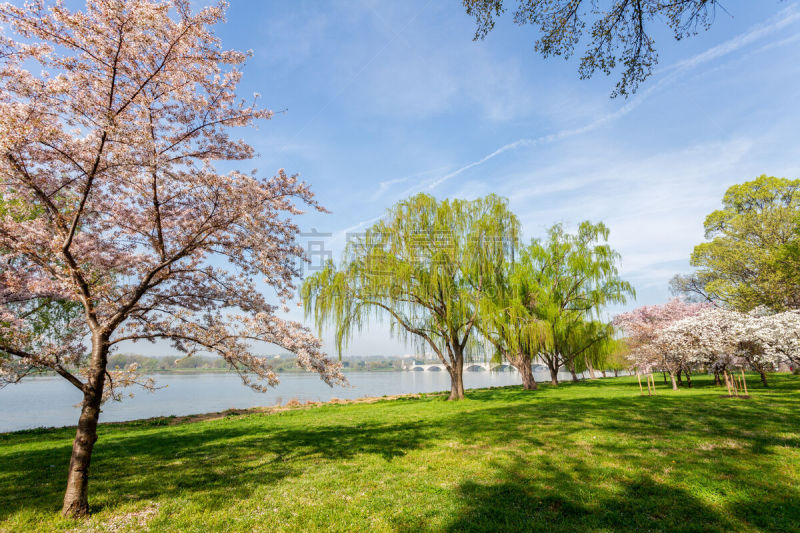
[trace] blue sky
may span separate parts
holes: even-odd
[[[246,67],[240,94],[261,93],[264,104],[280,114],[243,136],[260,152],[255,165],[263,175],[284,168],[310,182],[319,199],[332,213],[302,216],[302,229],[331,233],[325,244],[338,259],[346,231],[357,231],[381,216],[389,205],[422,190],[438,197],[472,198],[493,192],[509,198],[512,210],[521,218],[526,238],[539,236],[556,221],[573,227],[582,220],[603,221],[611,228],[611,242],[623,255],[622,275],[636,286],[637,299],[627,307],[661,302],[669,297],[667,282],[675,273],[689,271],[688,258],[693,246],[703,240],[703,217],[718,206],[726,187],[764,174],[800,178],[800,3],[774,0],[726,2],[727,13],[719,11],[711,31],[677,42],[664,32],[656,32],[660,61],[657,71],[629,100],[608,98],[617,78],[578,79],[576,60],[543,59],[533,51],[534,27],[513,25],[510,16],[503,16],[485,41],[473,42],[474,21],[464,13],[460,1],[316,1],[270,2],[234,0],[228,11],[228,22],[217,30],[226,47],[254,51]],[[353,341],[349,354],[399,354],[412,350],[388,338],[388,327],[377,326]]]

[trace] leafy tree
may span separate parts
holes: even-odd
[[[607,244],[609,229],[603,224],[583,221],[575,234],[568,234],[560,223],[551,227],[546,240],[535,240],[523,251],[515,268],[528,285],[529,296],[526,305],[532,315],[549,326],[547,347],[537,354],[549,368],[553,385],[558,385],[557,372],[562,365],[567,366],[576,381],[575,367],[576,358],[601,350],[599,344],[606,342],[613,334],[612,327],[599,319],[600,312],[609,304],[622,303],[635,294],[631,285],[619,277],[618,268],[619,254]]]
[[[630,347],[628,338],[614,338],[609,344],[609,349],[604,361],[603,367],[614,372],[616,377],[620,371],[625,371],[631,368],[631,362],[629,358],[630,354]]]
[[[478,326],[483,336],[495,353],[494,359],[499,363],[505,360],[519,371],[525,390],[536,390],[538,386],[535,380],[531,366],[536,355],[548,346],[550,326],[536,316],[531,303],[535,297],[535,290],[527,276],[528,271],[512,261],[507,261],[502,276],[498,278],[498,285],[491,290],[485,292],[481,302]]]
[[[302,325],[280,319],[266,298],[255,290],[255,277],[262,277],[282,301],[291,296],[302,251],[294,242],[298,227],[287,217],[299,212],[297,202],[318,208],[307,186],[282,172],[269,180],[235,171],[222,175],[213,161],[242,161],[253,157],[252,147],[229,136],[229,128],[269,118],[270,112],[238,99],[235,92],[247,54],[223,50],[211,27],[225,16],[221,5],[193,12],[185,0],[90,1],[84,12],[71,11],[60,2],[47,9],[42,2],[0,6],[0,18],[6,35],[0,43],[0,191],[8,209],[0,218],[0,249],[4,250],[0,302],[0,378],[12,382],[26,366],[55,370],[83,393],[62,511],[69,516],[88,514],[88,478],[101,404],[120,383],[109,380],[108,355],[121,341],[165,339],[184,353],[208,352],[222,356],[244,381],[260,391],[278,381],[267,360],[252,354],[251,343],[259,341],[280,345],[298,355],[298,363],[319,373],[330,384],[344,379],[337,364],[325,357],[319,341]],[[42,299],[80,303],[81,316],[67,340],[37,333],[33,316],[14,303]],[[20,216],[27,206],[35,206],[36,217]],[[91,346],[88,355],[80,348],[85,333]]]
[[[535,51],[545,57],[554,56],[571,57],[586,32],[589,38],[586,50],[580,61],[579,72],[581,79],[590,78],[597,70],[609,75],[620,67],[622,72],[612,96],[633,94],[641,83],[650,76],[658,60],[655,41],[651,35],[652,25],[665,24],[677,40],[694,35],[700,30],[707,30],[714,21],[717,7],[721,7],[721,0],[607,0],[603,2],[583,0],[517,0],[513,20],[517,25],[530,24],[537,27],[542,34],[535,43]],[[474,16],[477,24],[475,39],[483,39],[494,27],[496,18],[504,13],[509,2],[502,0],[462,0],[468,15]]]
[[[394,334],[428,346],[445,366],[451,378],[450,400],[463,399],[463,366],[467,348],[477,324],[480,301],[487,289],[496,285],[501,274],[504,257],[518,243],[519,221],[508,209],[506,201],[493,195],[471,201],[457,199],[440,201],[428,195],[418,194],[393,206],[382,219],[347,244],[343,260],[338,268],[331,262],[321,271],[306,279],[302,291],[306,314],[313,317],[320,329],[329,324],[335,328],[336,342],[340,353],[354,332],[359,331],[372,320],[389,319]]]
[[[800,181],[762,175],[754,180],[730,187],[723,197],[722,208],[708,215],[704,224],[706,237],[709,241],[696,246],[691,256],[691,264],[698,269],[693,275],[674,278],[673,286],[680,291],[698,294],[704,298],[740,311],[748,311],[759,306],[765,306],[777,311],[800,308],[800,280],[791,273],[797,266],[790,251],[797,241],[800,211]]]
[[[608,323],[600,321],[589,321],[584,324],[585,331],[583,335],[588,338],[594,338],[598,339],[585,349],[582,354],[574,359],[574,371],[579,372],[589,371],[590,379],[597,379],[596,370],[605,371],[608,359],[613,352],[617,349],[617,342],[614,336],[614,329],[612,325]]]

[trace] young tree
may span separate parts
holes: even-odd
[[[724,360],[724,366],[735,363],[729,357],[736,349],[736,314],[727,310],[709,307],[673,322],[660,331],[654,342],[654,347],[661,355],[661,364],[669,371],[671,376],[679,375],[681,371],[686,373],[688,384],[691,388],[691,370],[698,365],[713,366]],[[673,378],[673,389],[677,388]]]
[[[720,0],[678,0],[674,1],[654,0],[608,0],[604,2],[581,0],[517,0],[513,20],[517,25],[530,24],[537,26],[542,35],[535,43],[535,50],[544,56],[562,56],[569,58],[580,43],[590,21],[589,41],[585,54],[581,59],[579,72],[582,79],[591,77],[598,70],[609,76],[620,65],[623,70],[612,96],[633,94],[641,83],[649,77],[658,61],[655,42],[650,34],[653,24],[664,23],[677,40],[694,35],[700,30],[707,30],[714,21],[717,6],[721,6]],[[474,16],[477,24],[475,39],[483,39],[494,27],[495,19],[504,13],[509,2],[502,0],[462,0],[468,15]]]
[[[681,366],[667,359],[663,347],[656,343],[662,332],[672,324],[680,320],[700,313],[710,308],[710,304],[704,303],[690,303],[676,298],[663,305],[643,306],[626,313],[622,313],[614,317],[613,324],[624,331],[629,340],[631,362],[639,369],[646,372],[656,368],[664,368],[669,371],[673,389],[677,391],[677,384],[676,375]]]
[[[16,380],[22,367],[55,370],[84,394],[71,456],[63,513],[74,517],[88,513],[88,474],[102,402],[115,385],[107,368],[109,351],[123,341],[166,339],[185,353],[209,352],[221,355],[246,383],[259,390],[278,381],[267,361],[252,354],[252,342],[275,343],[297,354],[299,364],[317,371],[328,384],[343,380],[339,367],[321,352],[319,341],[304,326],[278,318],[275,307],[256,290],[255,279],[261,276],[283,302],[290,298],[302,251],[294,242],[297,229],[289,217],[300,212],[295,202],[317,207],[307,186],[282,172],[267,180],[237,171],[221,174],[213,161],[242,161],[253,157],[252,147],[228,135],[228,129],[271,117],[269,112],[237,99],[235,91],[246,54],[223,50],[211,27],[224,18],[222,6],[209,7],[193,14],[186,0],[89,1],[84,12],[68,10],[61,2],[48,9],[39,1],[20,6],[0,5],[0,18],[6,32],[13,31],[20,37],[3,36],[0,53],[0,191],[11,207],[0,218],[3,288],[0,309],[0,363],[4,380]],[[38,335],[20,304],[45,298],[79,303],[82,317],[68,341]],[[79,346],[84,331],[88,335],[89,354]],[[31,206],[38,214],[31,219],[20,214]]]
[[[546,241],[535,240],[522,252],[516,267],[522,277],[528,280],[530,296],[526,304],[533,316],[548,325],[548,346],[537,355],[550,369],[552,385],[558,385],[557,371],[563,364],[571,371],[576,381],[575,360],[612,336],[611,328],[597,319],[603,308],[611,303],[624,303],[634,292],[632,286],[618,276],[619,254],[607,245],[609,229],[601,223],[595,224],[585,221],[580,224],[576,234],[568,234],[560,223],[550,227]]]
[[[710,240],[695,247],[691,257],[691,264],[698,269],[693,275],[676,278],[673,284],[676,289],[703,295],[708,301],[715,301],[738,311],[746,312],[760,306],[765,306],[775,311],[800,308],[800,278],[792,275],[791,270],[797,265],[787,254],[800,229],[800,181],[762,175],[754,180],[730,187],[724,195],[722,209],[710,213],[704,222],[706,238]]]
[[[729,366],[742,367],[749,366],[760,374],[762,383],[767,386],[767,372],[796,353],[798,337],[794,326],[800,325],[797,312],[766,314],[759,310],[749,313],[717,308],[711,308],[675,322],[660,332],[653,345],[664,354],[664,365],[675,370],[686,369],[699,364],[723,371]]]
[[[347,244],[343,260],[338,268],[331,262],[321,271],[305,280],[302,291],[306,314],[312,315],[321,331],[327,323],[334,325],[339,351],[348,342],[353,332],[361,329],[372,319],[389,318],[393,333],[429,346],[445,367],[451,378],[450,400],[463,399],[463,366],[467,347],[479,318],[479,303],[488,287],[496,287],[506,255],[518,243],[519,221],[508,209],[506,201],[493,195],[471,201],[457,200],[438,201],[429,195],[420,194],[394,205],[383,219]]]

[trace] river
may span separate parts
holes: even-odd
[[[134,398],[125,397],[121,402],[109,401],[103,407],[101,422],[125,421],[160,416],[196,414],[221,411],[231,408],[243,408],[283,404],[294,399],[301,401],[327,401],[333,398],[348,399],[364,397],[440,391],[449,390],[449,375],[445,372],[433,372],[396,371],[392,372],[347,372],[350,387],[328,387],[315,374],[290,373],[280,374],[281,384],[265,393],[258,393],[242,385],[240,379],[235,374],[163,374],[154,376],[157,386],[162,387],[153,393],[133,388]],[[80,392],[62,377],[31,377],[18,384],[10,385],[0,389],[0,433],[41,427],[55,427],[76,425],[79,413]],[[478,388],[521,384],[519,374],[515,372],[464,372],[465,388]],[[536,372],[537,381],[550,380],[547,372]],[[560,377],[569,380],[569,373]]]

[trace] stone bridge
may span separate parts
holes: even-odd
[[[518,372],[515,368],[505,363],[492,363],[470,362],[464,362],[464,370],[469,372],[492,371],[509,371]],[[446,371],[446,367],[440,363],[419,363],[415,362],[404,367],[405,370],[412,371]]]

